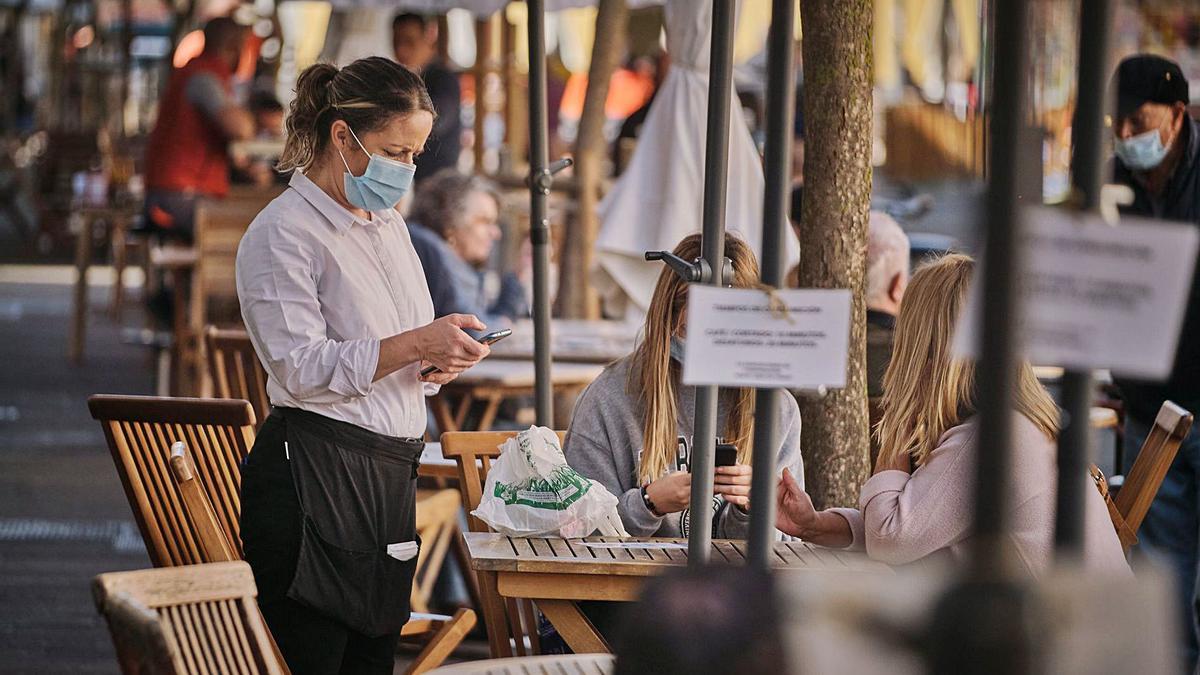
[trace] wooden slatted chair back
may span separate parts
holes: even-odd
[[[209,325],[205,331],[206,354],[209,372],[213,385],[213,393],[218,398],[247,400],[253,406],[258,425],[263,424],[270,412],[270,404],[266,389],[267,373],[259,361],[248,334],[243,330],[223,330]]]
[[[1189,432],[1193,422],[1193,415],[1189,412],[1171,401],[1166,401],[1162,405],[1148,436],[1114,500],[1116,508],[1124,519],[1128,528],[1136,534],[1152,503],[1170,466],[1174,460],[1180,446]]]
[[[281,675],[286,671],[273,649],[255,599],[257,594],[251,570],[245,562],[237,561],[179,567],[100,574],[92,583],[97,610],[106,618],[123,672],[153,675],[164,673],[184,675],[230,673]]]
[[[200,542],[171,469],[171,446],[179,440],[187,444],[199,484],[209,498],[217,520],[238,557],[242,556],[239,524],[241,475],[240,464],[253,446],[256,415],[248,402],[233,400],[97,395],[88,399],[92,417],[101,422],[120,478],[152,561],[158,567],[192,564],[205,562]]]
[[[462,504],[467,513],[468,526],[471,532],[489,532],[491,528],[470,513],[480,504],[484,486],[493,461],[499,457],[502,444],[517,435],[516,431],[494,432],[449,432],[441,435],[442,456],[456,460]],[[537,624],[537,614],[529,600],[516,600],[500,596],[497,588],[491,579],[481,574],[479,578],[480,594],[492,658],[532,655],[540,651]],[[565,440],[565,432],[558,431],[560,444]]]

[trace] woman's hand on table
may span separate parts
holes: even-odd
[[[473,366],[490,353],[490,348],[478,342],[466,333],[464,329],[485,330],[486,326],[474,315],[452,314],[436,320],[429,324],[413,331],[419,356],[423,362],[436,367],[440,370],[422,379],[439,385],[448,382],[454,378],[446,379],[440,376],[451,375],[455,376]]]
[[[750,466],[741,464],[733,464],[735,465],[716,467],[714,473],[714,494],[723,495],[725,500],[744,510],[749,509],[750,499],[750,491],[752,471]]]
[[[658,514],[664,515],[681,511],[690,504],[691,476],[690,472],[678,471],[661,477],[646,486],[646,494],[654,504]]]

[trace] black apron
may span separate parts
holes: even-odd
[[[424,442],[418,439],[402,439],[385,436],[348,423],[298,409],[274,407],[272,415],[281,422],[286,453],[299,508],[301,524],[295,571],[285,595],[330,617],[369,637],[399,632],[409,618],[411,588],[418,556],[402,561],[387,555],[388,544],[420,541],[415,531],[415,497],[417,469]],[[266,523],[254,523],[260,530]]]

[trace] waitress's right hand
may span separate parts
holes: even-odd
[[[458,374],[473,366],[490,353],[490,348],[474,340],[464,329],[485,330],[486,326],[476,316],[464,314],[452,314],[438,319],[427,325],[417,329],[413,333],[416,338],[416,347],[421,360],[433,365],[446,374]]]

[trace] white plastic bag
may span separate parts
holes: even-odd
[[[556,433],[544,427],[531,427],[505,442],[487,477],[479,507],[471,513],[502,534],[521,537],[558,536],[565,538],[587,537],[597,530],[604,536],[629,536],[620,520],[617,510],[618,499],[601,485],[578,474],[567,464]]]

